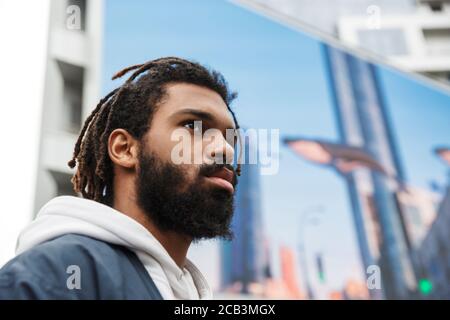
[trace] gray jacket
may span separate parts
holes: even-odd
[[[74,234],[67,234],[45,242],[22,253],[7,263],[0,271],[0,299],[140,299],[163,299],[153,281],[141,262],[133,252],[124,247],[115,245],[82,235]]]

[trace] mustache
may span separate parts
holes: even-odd
[[[238,181],[238,177],[235,168],[230,164],[219,164],[216,163],[212,164],[204,164],[200,165],[199,171],[199,175],[202,176],[209,176],[222,169],[225,168],[229,170],[233,173],[233,179],[232,184],[234,188],[237,185]]]

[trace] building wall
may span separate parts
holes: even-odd
[[[441,11],[432,11],[428,5],[420,5],[413,12],[403,13],[385,13],[380,6],[379,25],[369,25],[367,15],[351,15],[341,17],[337,22],[338,37],[346,44],[368,50],[388,59],[394,65],[406,70],[423,74],[445,82],[450,83],[450,3],[443,3]]]
[[[2,43],[15,44],[7,47],[2,47],[0,54],[0,69],[2,73],[0,79],[0,86],[2,90],[2,124],[0,128],[0,133],[2,137],[2,154],[0,158],[1,178],[0,189],[1,201],[0,224],[0,266],[14,255],[15,242],[20,231],[32,217],[33,203],[35,190],[36,166],[38,155],[39,136],[47,52],[48,24],[50,9],[50,1],[17,0],[13,1],[0,0],[0,36]]]
[[[430,191],[419,188],[408,187],[407,189],[398,192],[397,194],[399,202],[402,207],[402,213],[405,220],[406,230],[408,234],[411,245],[413,248],[417,248],[422,242],[429,230],[436,217],[438,206],[440,199],[440,195]]]
[[[8,48],[2,48],[0,63],[1,71],[0,86],[9,89],[2,92],[3,109],[2,119],[9,119],[0,126],[5,153],[0,157],[1,177],[5,183],[0,184],[2,199],[2,205],[0,217],[0,266],[14,256],[15,243],[20,232],[31,220],[43,204],[56,195],[70,193],[70,172],[66,165],[71,156],[76,136],[81,125],[81,121],[96,104],[100,95],[100,61],[101,57],[103,0],[18,0],[12,1],[0,0],[0,35],[4,43],[15,44]],[[74,30],[68,20],[73,16],[71,11],[66,11],[71,4],[80,7],[81,26],[80,30]]]
[[[447,231],[450,230],[450,187],[448,187],[446,194],[439,207],[438,214],[430,229],[421,245],[415,252],[415,257],[421,266],[421,278],[430,280],[433,287],[430,293],[424,296],[429,298],[440,299],[450,299],[450,233]]]
[[[85,119],[98,102],[100,95],[100,78],[103,6],[102,1],[77,0],[53,0],[51,5],[48,51],[41,130],[37,180],[34,207],[34,215],[49,199],[62,194],[73,194],[70,179],[73,173],[67,165],[72,155],[76,139]],[[80,10],[80,28],[72,29],[72,15],[77,11],[71,11],[71,5],[79,6]]]

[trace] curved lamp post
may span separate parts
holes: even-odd
[[[308,160],[317,164],[332,166],[340,173],[345,175],[359,168],[367,168],[381,173],[384,175],[388,176],[387,172],[380,163],[373,158],[370,154],[361,148],[357,147],[322,141],[324,140],[297,138],[287,138],[283,140],[289,147],[299,155]]]
[[[282,141],[289,146],[295,153],[307,160],[316,164],[333,168],[343,177],[349,182],[351,173],[358,168],[364,168],[378,172],[387,177],[392,177],[379,162],[372,157],[369,153],[362,148],[315,139],[300,138],[286,138]],[[361,208],[359,202],[356,189],[353,183],[348,183],[351,203],[357,231],[358,240],[362,261],[366,269],[374,263],[365,232],[365,230],[360,230],[364,225]],[[383,294],[369,291],[373,299],[380,299]]]
[[[318,224],[320,220],[313,220],[314,215],[323,213],[324,211],[323,206],[315,206],[310,208],[303,210],[300,216],[300,227],[299,231],[300,235],[299,234],[300,242],[300,257],[301,261],[300,262],[302,267],[303,273],[303,277],[305,282],[306,292],[309,299],[314,300],[314,294],[310,283],[309,276],[307,261],[306,247],[305,240],[305,230],[308,225],[314,224]]]

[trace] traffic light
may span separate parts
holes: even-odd
[[[426,295],[430,294],[433,288],[433,284],[432,283],[429,279],[424,278],[419,280],[419,285],[418,283],[419,290],[421,294]]]
[[[320,282],[323,283],[325,282],[325,276],[324,267],[323,263],[322,256],[321,254],[317,254],[316,257],[316,263],[318,275]]]

